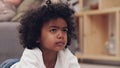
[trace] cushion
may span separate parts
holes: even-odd
[[[12,58],[20,58],[22,54],[23,50],[22,44],[21,46],[19,42],[18,29],[17,31],[19,23],[15,22],[17,23],[9,22],[3,22],[5,23],[0,23],[0,63],[7,59]]]

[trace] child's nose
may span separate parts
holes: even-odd
[[[57,38],[60,39],[64,39],[64,33],[61,31],[59,31],[57,35]]]

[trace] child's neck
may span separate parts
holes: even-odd
[[[47,68],[54,68],[55,65],[57,60],[57,52],[49,51],[42,51],[43,56],[43,60]]]
[[[57,59],[57,52],[45,51],[42,52],[43,55],[43,59],[48,61],[52,61]]]

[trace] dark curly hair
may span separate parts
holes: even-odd
[[[74,23],[75,23],[74,18],[74,12],[67,4],[61,3],[56,3],[58,4],[43,5],[35,9],[29,11],[23,15],[21,20],[20,22],[19,31],[20,37],[20,41],[22,44],[24,48],[32,49],[38,47],[39,47],[40,44],[36,43],[36,41],[38,38],[39,36],[40,38],[41,30],[41,29],[43,25],[44,24],[49,21],[53,19],[62,18],[66,21],[68,28],[67,38],[68,38],[67,44],[66,48],[69,44],[70,46],[71,39],[75,37],[76,36],[74,32],[75,28]]]

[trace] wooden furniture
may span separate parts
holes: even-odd
[[[82,10],[87,9],[89,9],[91,5],[93,5],[98,6],[98,9],[106,9],[113,8],[120,7],[120,3],[119,5],[120,1],[120,0],[114,0],[116,1],[112,0],[79,0],[80,6],[81,11]],[[97,4],[98,5],[96,5],[96,4]]]
[[[79,43],[80,52],[75,54],[77,55],[76,56],[80,59],[86,59],[103,60],[120,61],[120,4],[119,6],[120,0],[98,0],[98,6],[99,8],[95,10],[84,10],[83,12],[82,8],[83,9],[85,5],[84,4],[86,3],[83,3],[88,1],[86,0],[80,0],[81,9],[80,13],[75,14],[78,16],[79,16],[79,35],[80,45]],[[114,34],[115,40],[115,52],[114,56],[113,54],[109,54],[106,46],[106,42],[108,42],[111,36],[111,34]]]

